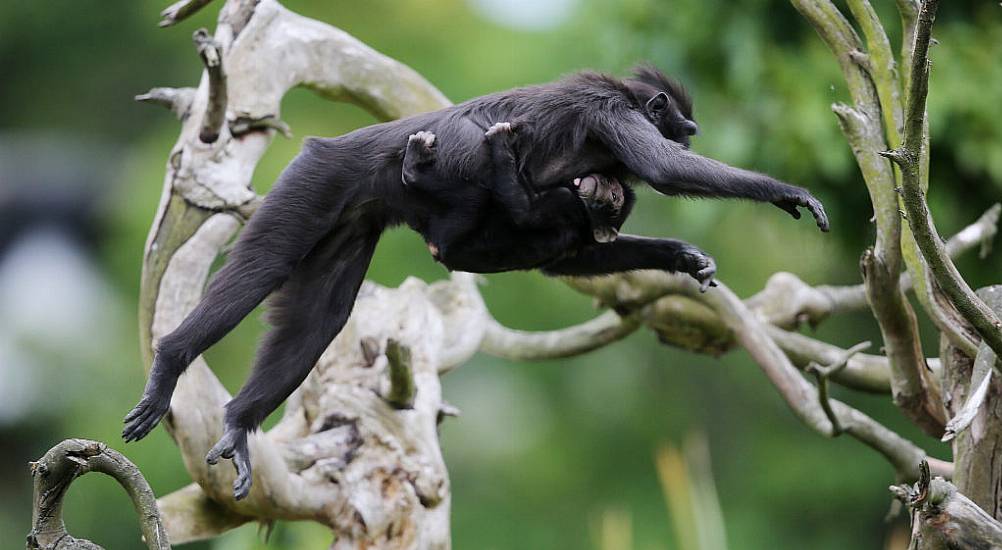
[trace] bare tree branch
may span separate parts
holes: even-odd
[[[84,539],[74,539],[66,531],[63,519],[63,500],[70,485],[75,479],[90,472],[101,472],[114,478],[127,492],[139,517],[141,531],[146,547],[152,550],[169,550],[170,545],[161,521],[154,493],[137,467],[121,454],[96,441],[77,439],[67,439],[53,447],[42,457],[31,465],[34,489],[32,520],[32,529],[28,536],[27,548],[41,550],[58,548],[69,550],[75,548],[101,550],[98,546]]]
[[[850,24],[830,0],[792,0],[795,7],[808,19],[836,57],[847,82],[853,105],[835,104],[832,109],[859,165],[873,205],[877,229],[875,246],[863,255],[861,262],[867,298],[880,327],[892,374],[891,381],[895,404],[928,433],[939,436],[945,421],[945,412],[935,394],[935,384],[931,381],[921,348],[917,320],[899,285],[902,259],[901,250],[901,226],[893,166],[878,153],[888,148],[881,119],[882,110],[878,88],[869,70],[884,77],[889,76],[888,59],[882,59],[880,68],[871,63],[864,65],[857,62],[858,55],[863,49],[862,41]],[[879,58],[887,56],[882,44],[881,34],[864,5],[856,2],[857,11],[869,30],[875,49],[872,53]],[[886,100],[893,101],[893,92],[885,86]]]
[[[493,319],[489,320],[485,336],[481,346],[481,351],[499,357],[511,360],[535,360],[561,358],[583,354],[624,338],[638,328],[640,324],[633,316],[622,317],[611,310],[596,318],[579,325],[553,331],[530,332],[511,329],[503,326]]]
[[[899,165],[903,173],[902,195],[909,222],[923,256],[940,287],[957,309],[996,354],[1002,353],[1002,322],[972,291],[949,258],[947,251],[936,229],[921,188],[919,158],[922,146],[930,62],[928,57],[932,26],[938,6],[938,0],[924,0],[916,30],[906,114],[905,133],[902,147],[882,153]]]
[[[856,345],[847,350],[834,362],[826,366],[811,361],[804,370],[816,377],[819,403],[832,426],[832,434],[836,436],[843,433],[843,429],[829,401],[828,392],[828,379],[846,368],[850,359],[859,352],[870,347],[871,343],[867,341]]]

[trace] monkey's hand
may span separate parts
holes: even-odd
[[[217,464],[220,458],[231,459],[236,470],[237,476],[233,484],[233,493],[235,500],[241,500],[248,495],[252,485],[252,470],[247,439],[248,432],[241,428],[227,427],[225,434],[206,455],[206,462],[211,465]]]
[[[710,286],[717,286],[713,279],[716,272],[716,265],[713,258],[697,248],[692,246],[687,246],[675,256],[672,271],[686,273],[690,275],[700,283],[700,292],[705,292]]]
[[[171,398],[176,384],[176,378],[162,380],[157,374],[157,363],[166,360],[158,353],[154,360],[154,366],[140,401],[124,418],[125,426],[122,433],[122,437],[126,442],[137,441],[143,438],[156,426],[169,410]]]
[[[825,232],[829,231],[829,220],[822,203],[805,190],[797,188],[793,188],[788,196],[773,202],[778,207],[789,213],[796,219],[800,219],[801,215],[797,207],[804,207],[812,214],[816,221],[818,227]]]

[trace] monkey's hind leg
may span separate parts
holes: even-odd
[[[226,263],[213,279],[200,302],[175,330],[160,340],[147,384],[139,404],[126,416],[123,437],[126,441],[138,440],[147,435],[167,412],[178,378],[195,358],[228,333],[267,296],[287,279],[300,262],[331,229],[345,205],[354,195],[350,192],[331,192],[329,182],[333,176],[329,167],[332,152],[316,140],[306,142],[303,150],[284,171],[243,232]],[[290,223],[301,219],[305,223]]]
[[[269,309],[269,317],[274,327],[266,336],[259,350],[251,376],[235,397],[226,405],[225,434],[206,456],[208,464],[216,464],[220,458],[231,458],[238,474],[233,486],[235,499],[239,500],[247,496],[252,484],[252,470],[246,437],[301,384],[332,340],[340,331],[349,316],[379,236],[378,231],[361,232],[352,230],[349,225],[341,225],[306,257],[291,277],[275,295]]]

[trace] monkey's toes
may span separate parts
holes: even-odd
[[[714,259],[710,256],[697,249],[693,249],[682,253],[682,260],[683,266],[678,270],[688,274],[699,282],[700,286],[700,292],[705,292],[710,286],[716,286],[714,279],[717,269]]]
[[[238,475],[233,484],[234,496],[236,500],[243,499],[248,495],[252,485],[252,472],[249,449],[247,442],[247,431],[239,428],[228,428],[223,436],[209,452],[206,457],[207,464],[216,465],[220,458],[231,459]]]
[[[504,135],[513,133],[515,129],[511,122],[498,122],[491,126],[485,133],[485,137],[489,139],[497,135]]]
[[[436,139],[436,135],[434,133],[427,131],[420,131],[409,136],[408,141],[408,148],[414,150],[422,150],[426,152],[432,150],[434,147]]]

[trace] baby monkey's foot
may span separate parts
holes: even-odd
[[[506,138],[518,132],[518,128],[517,125],[507,122],[497,122],[488,129],[485,133],[485,137],[488,141],[500,138]]]
[[[402,179],[404,185],[411,185],[418,180],[420,171],[435,161],[436,153],[435,146],[437,137],[434,133],[426,131],[420,131],[409,136],[403,160]]]

